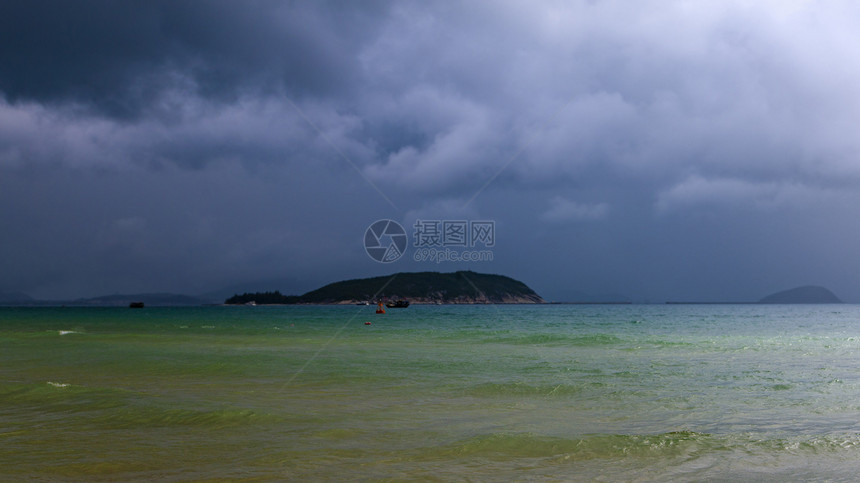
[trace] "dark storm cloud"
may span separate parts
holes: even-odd
[[[626,293],[635,298],[751,299],[792,285],[825,284],[846,299],[860,299],[860,262],[850,255],[860,236],[855,220],[860,182],[860,142],[855,134],[860,111],[860,67],[853,61],[859,9],[851,2],[761,2],[469,2],[7,2],[0,6],[0,179],[6,258],[0,290],[84,294],[107,290],[199,290],[246,280],[292,276],[308,283],[401,270],[470,268],[522,277],[549,298],[562,299],[573,291]],[[380,266],[364,255],[360,242],[365,226],[379,218],[395,218],[410,226],[416,218],[494,219],[500,229],[493,264],[427,265],[403,260],[396,266]]]
[[[96,1],[72,2],[58,1],[4,2],[0,10],[0,57],[3,61],[0,83],[9,101],[74,102],[92,106],[111,116],[135,117],[172,89],[229,102],[248,92],[286,90],[293,94],[326,94],[347,87],[356,68],[356,52],[374,21],[375,5],[363,2],[360,7],[348,2],[334,4],[262,1],[242,2],[218,1]]]

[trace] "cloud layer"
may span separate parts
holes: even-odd
[[[303,281],[284,290],[306,290],[329,280],[400,270],[472,269],[521,277],[550,299],[576,292],[623,292],[635,299],[754,300],[770,292],[811,282],[828,286],[844,299],[860,301],[859,263],[851,255],[860,235],[854,220],[860,183],[860,139],[854,133],[860,113],[860,68],[852,57],[858,39],[858,7],[849,2],[609,2],[488,3],[410,2],[6,2],[0,9],[0,213],[3,221],[0,290],[22,290],[41,297],[86,296],[108,291],[204,291],[239,282],[284,277]],[[499,230],[493,263],[431,265],[402,260],[397,266],[377,264],[364,255],[360,237],[371,221],[391,217],[409,226],[417,219],[493,219]]]

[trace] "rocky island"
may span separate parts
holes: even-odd
[[[332,283],[299,296],[291,295],[282,295],[278,292],[248,293],[233,296],[224,302],[229,305],[242,304],[252,302],[268,304],[352,304],[382,300],[392,300],[405,299],[414,304],[491,304],[546,303],[543,299],[524,283],[502,275],[484,274],[469,271],[447,272],[402,272],[386,276],[349,280]]]
[[[833,303],[843,303],[840,299],[828,289],[818,286],[804,286],[775,293],[762,298],[758,303],[767,304],[807,304],[822,303],[826,304]]]

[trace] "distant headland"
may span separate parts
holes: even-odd
[[[756,302],[673,302],[675,301],[665,302],[668,304],[733,304],[833,304],[844,303],[834,293],[824,287],[816,286],[803,286],[774,293],[764,297]]]
[[[767,304],[810,304],[821,303],[825,304],[838,303],[843,303],[834,293],[824,287],[816,286],[803,286],[775,293],[762,298],[758,303]]]
[[[546,303],[543,299],[524,283],[502,275],[476,273],[471,271],[445,272],[401,272],[386,276],[349,280],[332,283],[299,296],[293,295],[283,295],[278,292],[260,292],[235,295],[224,302],[228,305],[246,304],[252,302],[259,304],[353,304],[367,302],[374,303],[378,300],[390,300],[405,299],[417,304],[489,304]]]

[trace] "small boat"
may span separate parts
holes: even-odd
[[[362,302],[357,302],[356,305],[363,306],[365,306],[370,305],[368,301],[364,301]]]
[[[255,306],[257,305],[255,301],[250,301],[244,304],[247,306]]]
[[[144,303],[142,302],[132,302],[129,304],[129,308],[144,308]]]
[[[392,308],[407,308],[409,305],[409,301],[401,299],[393,302],[388,302],[385,307]]]

